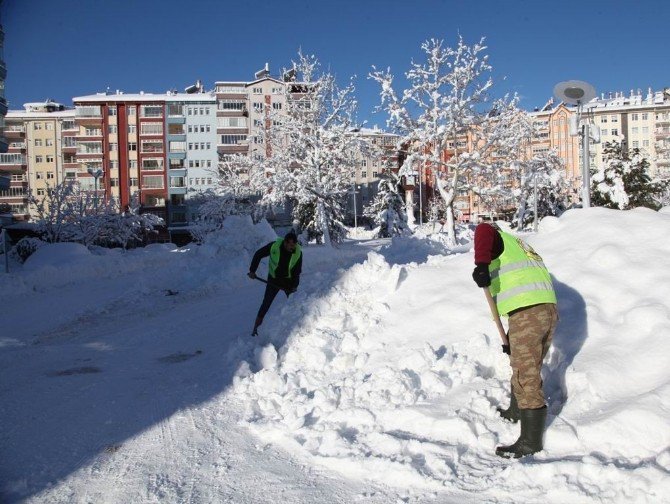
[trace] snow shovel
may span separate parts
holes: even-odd
[[[483,289],[485,293],[493,319],[495,322],[499,332],[501,338],[504,345],[509,345],[507,334],[503,326],[494,300],[488,287],[484,287]]]
[[[276,287],[285,292],[288,298],[290,294],[290,292],[286,289],[281,287],[275,283],[270,281],[269,279],[266,279],[256,276],[255,279],[260,281],[266,284],[272,285]]]

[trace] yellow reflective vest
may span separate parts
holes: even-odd
[[[504,249],[501,255],[490,263],[489,268],[491,279],[490,290],[500,315],[505,317],[514,310],[528,306],[547,303],[557,304],[557,300],[550,275],[541,258],[532,248],[521,240],[507,233],[500,232],[504,245]]]

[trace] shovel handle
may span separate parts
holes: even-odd
[[[488,287],[484,287],[483,290],[485,294],[492,316],[497,327],[501,338],[504,345],[509,345],[508,337],[504,328],[501,321],[495,302]]]

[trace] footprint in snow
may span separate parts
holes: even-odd
[[[201,350],[197,350],[193,353],[187,353],[179,352],[162,357],[158,358],[158,361],[164,363],[176,363],[183,362],[203,353]]]

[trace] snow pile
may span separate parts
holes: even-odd
[[[543,257],[555,279],[561,320],[543,375],[550,410],[544,452],[518,463],[493,456],[496,444],[515,441],[519,428],[501,421],[494,408],[508,403],[510,370],[482,295],[471,281],[472,255],[429,255],[422,244],[411,247],[408,240],[394,240],[391,246],[345,271],[332,287],[301,303],[299,323],[278,321],[277,333],[290,334],[278,353],[270,343],[256,353],[256,363],[240,368],[232,396],[245,405],[248,424],[263,438],[274,440],[347,475],[423,492],[476,492],[483,498],[503,501],[586,502],[595,497],[615,502],[657,502],[670,492],[670,374],[670,308],[670,270],[662,265],[670,253],[670,215],[643,209],[626,212],[601,209],[567,211],[562,217],[542,220],[539,234],[524,237]]]

